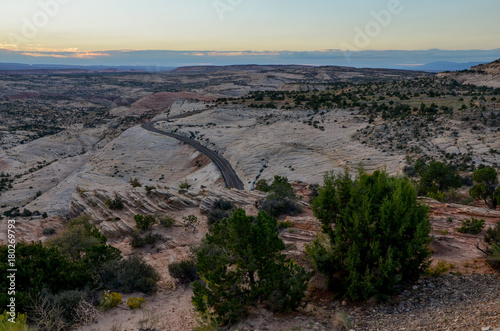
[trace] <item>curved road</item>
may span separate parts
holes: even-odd
[[[213,151],[209,149],[195,141],[189,138],[179,135],[172,133],[166,132],[158,129],[154,127],[154,122],[148,122],[142,125],[143,128],[149,131],[157,133],[174,138],[187,144],[193,147],[201,152],[210,158],[214,162],[221,172],[227,187],[239,189],[244,191],[244,186],[242,182],[238,177],[236,173],[229,162],[224,158]],[[168,119],[173,119],[173,117]]]

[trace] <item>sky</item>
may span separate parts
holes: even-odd
[[[334,50],[345,50],[357,52],[398,50],[417,51],[436,49],[455,51],[472,50],[492,50],[500,48],[500,0],[307,0],[139,0],[2,0],[2,9],[0,13],[0,50],[0,62],[5,62],[4,51],[12,51],[22,63],[28,63],[38,57],[67,58],[56,54],[64,52],[84,64],[84,60],[110,56],[106,51],[147,51],[151,50],[178,51],[198,51],[231,52],[234,57],[238,51],[265,52],[330,52]],[[144,57],[143,61],[135,59],[128,64],[152,62]],[[222,59],[225,53],[218,53]]]

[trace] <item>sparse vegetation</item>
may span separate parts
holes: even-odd
[[[90,221],[90,217],[85,215],[70,220],[63,231],[44,245],[40,242],[27,244],[21,242],[16,245],[16,265],[18,269],[16,276],[16,308],[18,312],[32,311],[33,319],[40,330],[62,330],[68,326],[94,319],[97,313],[91,303],[85,301],[104,289],[126,293],[140,291],[147,294],[156,293],[159,276],[153,268],[138,257],[122,258],[119,250],[107,244],[107,239]],[[8,246],[0,246],[0,276],[0,285],[8,289],[7,266]],[[0,292],[0,304],[6,306],[9,299],[6,292]]]
[[[136,188],[137,187],[141,187],[142,185],[139,180],[138,178],[132,178],[134,179],[130,179],[129,183],[132,187]]]
[[[402,291],[402,304],[378,309],[373,315],[383,315],[426,306],[429,292],[452,293],[431,304],[432,308],[463,301],[477,314],[485,312],[469,299],[482,292],[467,286],[467,296],[452,294],[462,280],[447,276],[440,280],[424,277],[413,290],[402,288],[420,274],[433,276],[456,273],[451,264],[441,261],[427,269],[428,222],[406,179],[394,179],[381,172],[372,175],[362,174],[349,180],[331,175],[332,190],[311,183],[334,151],[349,168],[362,159],[372,169],[386,165],[392,174],[405,165],[397,163],[407,155],[405,173],[420,194],[440,201],[474,205],[474,217],[484,204],[493,209],[500,205],[500,189],[498,185],[500,116],[498,105],[499,89],[463,84],[440,75],[411,72],[322,67],[321,74],[315,68],[278,66],[247,70],[198,68],[188,73],[131,73],[59,75],[2,75],[0,99],[1,146],[6,152],[8,173],[0,173],[1,215],[32,227],[36,236],[45,235],[44,243],[17,243],[16,308],[37,326],[37,330],[65,331],[96,320],[98,302],[104,290],[125,294],[131,291],[150,294],[156,292],[159,275],[140,258],[123,259],[119,251],[110,246],[94,224],[108,231],[124,229],[122,222],[129,222],[130,213],[143,213],[131,238],[113,237],[132,241],[133,254],[169,254],[170,245],[156,243],[167,240],[158,234],[178,235],[174,218],[162,214],[172,207],[177,215],[213,198],[220,188],[212,189],[205,169],[177,180],[181,163],[162,166],[161,172],[147,168],[149,161],[142,152],[135,167],[129,165],[131,146],[124,145],[119,135],[129,128],[148,121],[162,110],[126,112],[127,107],[153,92],[202,91],[209,85],[210,95],[230,93],[236,97],[225,97],[201,106],[207,114],[187,114],[196,120],[166,120],[163,127],[195,140],[229,158],[247,186],[269,194],[255,205],[278,217],[297,214],[302,203],[293,188],[311,202],[325,232],[307,249],[315,269],[327,275],[335,296],[361,300],[372,295],[383,299],[393,291]],[[304,236],[302,217],[279,222],[264,216],[251,217],[238,211],[236,204],[220,199],[207,213],[210,234],[193,256],[168,266],[170,274],[181,285],[195,282],[196,308],[208,329],[227,328],[253,305],[279,311],[291,309],[300,303],[307,278],[302,269],[282,256],[277,233],[292,241]],[[433,249],[441,256],[441,247],[457,243],[452,240],[467,208],[431,202],[435,220]],[[83,167],[69,215],[49,199],[61,197],[60,180],[66,177],[75,160],[84,161],[93,154],[93,175],[113,177],[95,186],[86,179],[89,167]],[[500,223],[485,231],[483,248],[478,236],[463,239],[458,245],[476,241],[490,265],[500,270]],[[348,330],[354,327],[349,315],[336,306],[336,315],[322,313],[323,297],[318,301],[313,291],[307,308],[320,311],[330,326]],[[0,288],[7,288],[6,275],[8,248],[0,246]],[[250,209],[250,199],[260,193],[242,194],[230,189],[224,195]],[[482,233],[485,221],[472,218],[463,223],[460,232]],[[158,325],[158,317],[145,310],[140,330],[166,329]],[[455,324],[450,314],[433,324],[452,329],[469,318],[464,313]],[[199,219],[191,214],[177,221],[179,226],[197,231]],[[68,221],[72,214],[87,210],[101,219],[95,221],[88,217]],[[274,173],[305,181],[291,186],[286,177],[275,176],[273,184],[263,179]],[[467,272],[483,272],[485,260],[476,258]],[[105,183],[130,183],[124,192],[113,192]],[[144,307],[145,299],[132,297],[126,303],[132,309]],[[198,157],[191,161],[192,170],[200,170],[208,159]],[[284,249],[293,257],[302,244],[289,242]],[[14,330],[26,330],[26,317],[19,316]],[[37,138],[61,133],[48,139],[24,147]],[[231,138],[241,133],[242,145],[232,144]],[[364,327],[376,329],[367,314],[360,319],[369,320]],[[255,149],[244,161],[245,145]],[[266,91],[259,91],[255,79],[264,82]],[[50,215],[34,210],[51,211],[51,221],[39,221]],[[495,293],[486,282],[477,286]],[[0,291],[0,306],[9,298]],[[485,75],[487,71],[472,69],[474,75]],[[484,211],[490,225],[493,212]],[[200,236],[187,235],[189,244]],[[330,296],[330,291],[317,292],[318,296]],[[314,328],[313,321],[306,327],[300,317],[302,328]],[[158,228],[147,213],[154,213]],[[359,142],[348,146],[351,137]],[[253,131],[263,136],[248,137]],[[21,167],[8,165],[18,160]],[[355,308],[347,302],[349,314]],[[34,146],[43,147],[33,155]],[[325,140],[335,135],[342,139]]]

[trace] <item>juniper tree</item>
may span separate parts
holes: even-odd
[[[430,226],[428,216],[428,208],[417,201],[417,193],[408,178],[391,177],[384,171],[376,171],[370,175],[361,170],[353,180],[347,170],[342,176],[329,172],[324,177],[324,184],[319,190],[319,195],[312,203],[313,212],[322,224],[323,235],[306,248],[306,252],[311,258],[315,268],[328,276],[328,284],[331,289],[344,296],[353,300],[366,299],[372,296],[382,297],[393,292],[396,286],[415,279],[427,268],[430,252],[428,248]]]
[[[218,324],[226,324],[235,322],[247,314],[247,306],[262,303],[274,310],[283,311],[293,309],[299,306],[301,301],[304,296],[309,276],[304,269],[285,257],[281,252],[286,247],[278,235],[277,219],[271,217],[264,212],[260,212],[257,217],[247,216],[244,210],[238,209],[230,217],[215,223],[211,231],[206,237],[203,243],[198,249],[196,270],[202,281],[194,284],[193,304],[198,312],[205,314],[211,310],[215,313]]]
[[[490,209],[495,209],[498,204],[500,204],[500,187],[497,187],[498,183],[498,178],[497,171],[492,167],[486,167],[481,169],[476,170],[473,175],[474,186],[468,191],[472,198],[476,199],[480,199],[484,201]]]

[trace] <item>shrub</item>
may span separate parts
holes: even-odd
[[[76,312],[81,302],[85,300],[87,293],[83,292],[72,290],[61,292],[55,295],[50,296],[50,300],[52,300],[55,306],[59,307],[60,315],[67,324],[71,325],[76,324],[75,318]]]
[[[130,179],[129,183],[132,187],[136,188],[137,187],[141,187],[142,185],[139,180],[138,178],[132,178],[134,179]]]
[[[23,217],[29,217],[33,215],[33,214],[30,210],[24,209],[21,215]]]
[[[45,294],[39,294],[33,298],[30,307],[30,317],[34,322],[36,326],[38,331],[59,331],[66,330],[69,326],[62,317],[61,307],[57,305]]]
[[[146,244],[152,245],[159,241],[163,240],[163,237],[159,234],[153,234],[150,232],[148,233],[147,233],[144,239]]]
[[[135,256],[112,262],[102,266],[98,273],[100,288],[106,288],[114,291],[118,291],[124,293],[132,293],[138,291],[147,294],[154,294],[157,290],[157,282],[160,278],[158,274],[154,268],[146,263],[142,258]]]
[[[31,303],[30,295],[34,293],[38,293],[45,289],[53,293],[78,288],[82,288],[92,280],[91,276],[92,266],[90,267],[81,261],[72,261],[55,247],[44,247],[41,242],[28,244],[20,242],[16,246],[16,291],[15,295],[16,301],[16,308],[18,312],[26,312]],[[0,288],[8,289],[10,281],[7,277],[9,268],[7,259],[8,253],[8,246],[0,246]],[[6,307],[10,299],[7,292],[2,290],[0,293],[0,306]]]
[[[14,312],[14,317],[10,315],[7,311],[3,311],[5,312],[0,316],[0,330],[5,331],[36,331],[27,325],[27,318],[26,314],[19,313],[18,312],[16,316]],[[10,321],[15,321],[13,322]]]
[[[403,168],[403,172],[406,176],[410,177],[414,177],[418,174],[414,167],[412,166],[406,166]]]
[[[100,307],[104,310],[108,310],[117,306],[123,303],[121,295],[115,292],[113,292],[105,291],[102,295],[100,303]]]
[[[166,228],[170,228],[170,227],[174,226],[175,222],[176,222],[175,219],[170,216],[162,216],[164,217],[159,217],[159,222],[162,226]]]
[[[208,214],[207,218],[207,222],[210,226],[220,221],[225,218],[230,217],[232,213],[236,208],[236,207],[232,202],[221,199],[218,199],[214,204]]]
[[[500,187],[497,187],[498,181],[498,177],[497,173],[495,169],[491,167],[484,167],[486,168],[479,169],[474,172],[473,177],[474,185],[469,191],[470,196],[475,199],[480,199],[484,201],[490,209],[495,209],[498,204],[500,204]]]
[[[75,324],[80,325],[87,325],[96,321],[101,314],[92,304],[84,300],[82,300],[78,305],[75,310],[75,312],[73,316],[73,320]]]
[[[488,244],[486,251],[485,251],[487,258],[488,263],[493,267],[500,270],[500,222],[498,222],[494,228],[489,228],[486,232],[484,237],[484,241]]]
[[[187,229],[192,227],[194,232],[197,230],[195,224],[197,224],[199,222],[197,217],[194,215],[189,215],[184,217],[183,218],[184,221],[183,226],[185,227],[186,231]]]
[[[152,294],[156,293],[158,289],[157,284],[157,280],[152,278],[142,277],[135,284],[136,290],[149,295]]]
[[[495,244],[488,249],[487,254],[487,261],[492,267],[498,269],[496,270],[500,270],[500,246],[499,244]]]
[[[123,202],[119,197],[115,197],[115,199],[108,198],[105,200],[105,204],[109,209],[116,210],[120,210],[124,208],[124,206]]]
[[[90,223],[90,216],[83,215],[71,220],[61,234],[48,242],[48,246],[56,247],[67,256],[74,261],[82,261],[89,266],[95,267],[99,264],[112,260],[119,259],[121,255],[120,251],[112,246],[106,244],[108,239],[99,232],[98,228]]]
[[[171,276],[176,279],[182,284],[188,284],[194,281],[199,279],[198,275],[196,271],[196,264],[195,260],[190,258],[190,259],[185,260],[178,262],[176,262],[169,264],[168,269]]]
[[[246,215],[244,210],[238,208],[230,218],[224,219],[213,226],[211,233],[207,234],[203,244],[196,251],[196,265],[197,271],[203,283],[194,282],[193,303],[195,308],[202,316],[212,312],[216,315],[217,323],[233,323],[245,316],[247,312],[247,306],[252,303],[261,302],[273,310],[284,311],[298,307],[304,297],[309,275],[303,268],[295,264],[281,253],[285,246],[282,240],[278,237],[277,220],[262,212],[256,217]]]
[[[334,325],[338,326],[337,330],[352,330],[353,328],[353,324],[351,320],[351,317],[345,312],[341,310],[340,310],[335,313],[334,318]]]
[[[487,244],[492,245],[500,245],[500,222],[497,222],[494,228],[488,228],[484,236],[484,240]]]
[[[134,221],[135,219],[137,229],[145,231],[150,229],[153,225],[157,223],[155,216],[151,215],[147,215],[145,216],[138,214],[134,216]]]
[[[309,188],[310,192],[309,196],[310,200],[311,200],[317,197],[319,193],[319,184],[310,184],[308,188]]]
[[[449,264],[444,261],[438,261],[438,263],[434,266],[429,266],[426,271],[427,275],[431,276],[432,277],[437,277],[442,275],[446,273],[451,269],[455,267],[455,265],[450,263],[451,264]]]
[[[283,221],[278,223],[278,227],[279,229],[283,229],[292,228],[294,226],[293,223],[287,220],[285,221]]]
[[[159,277],[154,269],[139,258],[121,259],[120,251],[106,243],[108,239],[100,233],[96,227],[90,224],[88,215],[70,220],[62,234],[49,241],[45,247],[40,242],[27,244],[21,242],[16,245],[16,266],[18,270],[16,274],[16,308],[18,312],[25,312],[29,309],[36,312],[33,317],[38,323],[39,328],[50,330],[59,330],[78,320],[92,319],[95,313],[84,300],[79,300],[93,294],[93,291],[87,293],[75,291],[85,289],[101,290],[106,289],[125,292],[142,291],[149,294],[156,292],[156,283]],[[9,288],[8,267],[8,258],[9,250],[8,246],[0,246],[0,287]],[[0,291],[0,305],[7,306],[10,299],[6,291]],[[31,297],[41,293],[45,293],[36,298]]]
[[[179,188],[183,190],[187,190],[191,188],[191,185],[188,183],[187,178],[185,181],[180,183],[179,186]]]
[[[147,196],[151,195],[152,190],[153,190],[157,187],[153,186],[145,186],[146,194]]]
[[[145,246],[146,244],[145,238],[141,236],[141,232],[137,230],[131,234],[131,241],[130,243],[132,248],[141,248]]]
[[[419,194],[426,195],[436,195],[440,192],[445,192],[453,188],[457,188],[461,187],[461,179],[457,171],[451,168],[451,167],[440,162],[432,161],[427,165],[423,161],[419,160],[414,168],[420,176],[420,179],[418,185]]]
[[[298,198],[295,194],[292,187],[288,181],[287,177],[275,176],[273,182],[269,188],[268,194],[261,204],[261,210],[263,210],[273,217],[278,217],[283,214],[295,215],[299,213],[300,209],[297,204]]]
[[[137,298],[135,297],[130,297],[127,301],[127,305],[130,309],[135,310],[133,309],[141,308],[145,303],[146,305],[146,300],[142,297]]]
[[[56,230],[53,228],[47,227],[42,230],[42,234],[45,235],[52,235],[56,233]]]
[[[485,224],[485,220],[481,220],[473,218],[469,219],[465,219],[467,220],[463,221],[461,227],[456,230],[461,233],[475,234],[479,234],[483,229]]]
[[[131,237],[131,241],[130,243],[133,248],[141,248],[145,246],[146,244],[151,245],[152,245],[159,241],[163,240],[163,237],[159,234],[153,234],[150,232],[143,236],[142,237],[141,232],[136,230],[132,233]]]
[[[257,181],[254,187],[256,191],[257,190],[263,192],[268,192],[269,190],[269,186],[266,180],[262,179],[261,179]]]
[[[430,228],[428,216],[428,207],[421,205],[417,200],[417,192],[411,183],[407,178],[391,177],[384,171],[375,171],[372,175],[367,174],[361,169],[353,180],[348,171],[341,175],[336,175],[332,172],[326,174],[318,197],[312,201],[312,208],[315,216],[322,222],[323,234],[307,247],[306,252],[310,257],[315,268],[327,276],[329,288],[352,300],[366,299],[372,296],[384,297],[394,292],[395,286],[417,279],[427,268],[430,252],[428,248]]]

